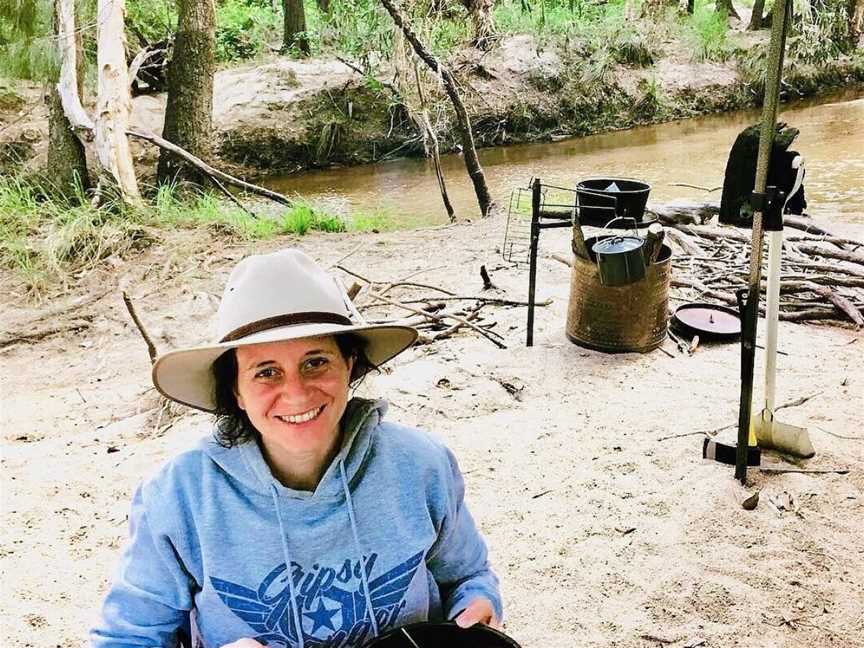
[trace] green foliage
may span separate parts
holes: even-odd
[[[645,67],[653,64],[656,55],[654,45],[649,37],[633,28],[622,24],[620,29],[616,32],[610,46],[616,62],[623,64],[630,64]]]
[[[635,103],[631,112],[633,119],[637,121],[650,121],[655,119],[662,118],[668,113],[669,103],[661,84],[654,78],[648,80],[644,80],[639,84],[640,96],[637,102]]]
[[[768,41],[764,43],[759,43],[747,49],[737,53],[737,71],[743,86],[751,93],[751,97],[761,97],[764,92],[768,47]]]
[[[64,282],[68,275],[90,269],[109,256],[121,256],[134,249],[145,247],[153,241],[152,236],[139,218],[113,205],[100,209],[92,209],[81,191],[70,201],[53,197],[46,185],[9,175],[0,177],[0,265],[17,271],[34,290],[40,291],[53,281]]]
[[[268,40],[276,40],[281,42],[281,14],[274,13],[269,2],[256,2],[256,0],[225,0],[217,5],[216,58],[224,62],[252,58],[266,52]]]
[[[52,30],[52,14],[51,3],[34,0],[0,0],[0,77],[41,81],[49,81],[56,78],[59,69],[56,50],[51,36]]]
[[[579,34],[586,32],[599,21],[608,16],[620,18],[623,7],[623,0],[615,0],[605,5],[587,0],[542,0],[538,2],[529,2],[530,11],[523,11],[521,0],[501,0],[495,4],[494,15],[495,24],[501,33],[531,33],[542,42],[552,37]]]
[[[815,7],[807,0],[793,0],[793,18],[790,28],[790,33],[787,38],[788,56],[803,63],[822,64],[854,49],[854,44],[849,41],[849,11],[852,4],[841,0],[825,0]]]
[[[44,19],[41,9],[37,0],[1,0],[0,5],[0,46],[22,37],[35,37]]]
[[[297,203],[281,218],[281,233],[292,233],[304,235],[313,230],[332,233],[346,231],[345,222],[339,217],[321,212],[310,205],[303,203]]]
[[[140,45],[139,36],[144,38],[148,43],[155,43],[170,37],[176,28],[177,22],[176,3],[166,0],[127,0],[127,6],[126,25],[130,47],[134,52]]]
[[[707,61],[726,61],[732,56],[733,50],[728,37],[729,29],[727,16],[723,13],[719,13],[715,11],[713,0],[703,0],[696,3],[693,15],[683,19],[682,30],[682,36],[693,53],[693,59],[698,62]]]
[[[12,112],[20,110],[26,103],[26,100],[21,96],[12,90],[4,87],[0,86],[0,111],[7,112]]]
[[[313,55],[328,50],[335,50],[354,60],[359,60],[365,67],[371,59],[391,51],[393,24],[391,19],[378,0],[332,0],[330,14],[322,14],[315,2],[305,2],[307,31]]]

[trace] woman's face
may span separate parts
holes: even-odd
[[[326,460],[334,450],[339,437],[339,425],[347,403],[349,380],[354,359],[344,359],[334,337],[328,336],[246,346],[238,348],[236,352],[238,369],[236,388],[237,401],[261,436],[269,456],[275,460],[296,457]]]

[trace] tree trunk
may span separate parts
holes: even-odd
[[[718,13],[726,13],[727,17],[733,17],[740,20],[740,16],[739,15],[734,7],[732,0],[715,0],[715,11]],[[760,0],[756,0],[757,2]]]
[[[81,103],[83,80],[83,64],[81,34],[76,28],[74,0],[54,0],[54,29],[62,53],[61,78],[57,86],[51,88],[48,96],[49,112],[49,143],[47,159],[47,174],[59,192],[72,196],[77,188],[85,189],[90,188],[84,146],[73,131],[73,127],[64,111],[61,87],[67,86],[76,99],[77,106],[82,112]]]
[[[213,79],[215,64],[215,8],[213,0],[179,0],[178,5],[178,27],[168,74],[168,95],[163,132],[164,138],[198,157],[206,160],[209,156],[212,136]],[[158,168],[158,179],[160,183],[171,182],[178,178],[197,183],[203,182],[203,176],[193,167],[184,163],[172,153],[161,150]]]
[[[756,31],[762,29],[764,26],[763,11],[764,13],[764,0],[755,0],[754,3],[750,20],[747,30],[752,31]]]
[[[438,61],[420,41],[392,0],[380,0],[396,24],[402,31],[416,53],[432,71],[440,75],[446,92],[453,105],[456,116],[455,126],[462,142],[465,165],[473,184],[480,208],[482,217],[490,215],[493,204],[476,151],[470,121],[464,105],[458,93],[455,82],[448,68],[441,65]]]
[[[460,0],[461,3],[468,11],[474,26],[474,38],[471,43],[479,49],[484,50],[490,49],[495,39],[495,32],[492,13],[493,9],[494,0]]]
[[[644,0],[642,4],[641,13],[641,17],[647,17],[656,18],[661,17],[667,8],[677,6],[677,0]]]
[[[864,0],[849,0],[848,14],[850,19],[848,32],[851,45],[856,48],[864,46]]]
[[[131,109],[131,100],[125,48],[125,0],[99,0],[97,15],[97,49],[98,91],[95,127],[95,144],[102,171],[100,175],[100,187],[107,183],[116,185],[125,202],[139,203],[140,196],[126,133]]]
[[[287,51],[294,47],[298,49],[302,55],[308,55],[310,51],[308,39],[306,35],[306,24],[303,0],[283,0],[284,22],[283,47],[283,51]]]
[[[330,14],[330,0],[317,0],[317,5],[320,11],[324,14]]]

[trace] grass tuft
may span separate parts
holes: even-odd
[[[713,1],[702,1],[696,3],[693,15],[683,19],[682,36],[693,53],[693,60],[697,62],[712,61],[722,62],[728,60],[734,52],[728,37],[729,33],[728,16],[724,13],[719,13],[715,10]]]
[[[354,222],[302,201],[274,216],[253,216],[232,203],[224,201],[213,194],[166,185],[154,190],[150,199],[142,207],[132,207],[111,198],[100,208],[91,207],[87,194],[80,190],[68,199],[58,195],[43,181],[4,174],[0,179],[0,265],[17,273],[33,291],[39,293],[54,284],[66,285],[72,275],[81,276],[111,257],[123,258],[150,245],[158,239],[160,229],[203,229],[220,236],[250,241],[271,239],[283,235],[304,235],[314,231],[331,233],[351,230],[364,231],[384,227],[381,220],[362,215]]]

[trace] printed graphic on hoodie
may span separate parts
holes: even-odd
[[[361,645],[373,635],[361,578],[361,562],[347,559],[340,565],[333,567],[314,564],[310,570],[292,561],[291,570],[305,648],[342,648],[349,645]],[[211,576],[211,583],[223,602],[258,635],[252,638],[261,643],[273,647],[295,647],[300,645],[295,628],[294,617],[285,563],[273,568],[256,590]],[[405,594],[424,555],[420,552],[375,578],[371,577],[378,554],[374,553],[366,561],[365,567],[371,602],[380,634],[392,628],[405,604]]]

